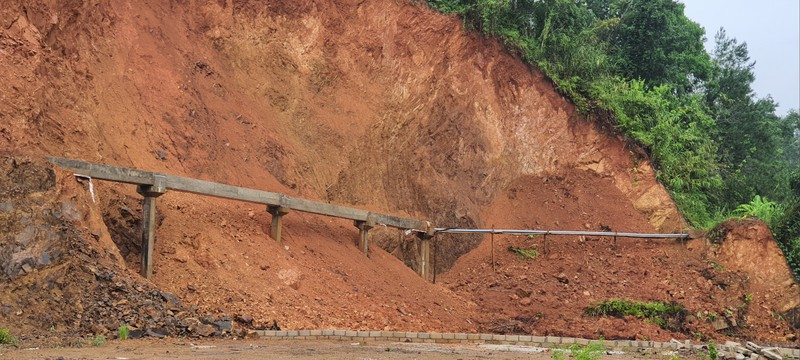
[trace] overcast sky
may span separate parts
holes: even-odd
[[[751,60],[756,60],[755,70],[756,80],[752,86],[760,98],[769,95],[779,104],[777,114],[783,116],[791,109],[800,109],[800,0],[766,0],[762,1],[742,0],[678,0],[685,4],[685,15],[706,29],[706,48],[712,52],[714,45],[714,37],[720,27],[724,27],[728,36],[747,43]]]

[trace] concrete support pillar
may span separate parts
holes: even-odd
[[[431,239],[432,237],[426,234],[422,234],[420,237],[419,256],[420,261],[418,270],[418,274],[425,280],[430,280],[432,266],[431,261],[430,251],[431,247]]]
[[[280,245],[282,245],[282,217],[289,213],[289,209],[276,205],[268,205],[267,210],[272,216],[270,231],[270,236]]]
[[[142,232],[141,243],[141,253],[142,261],[140,274],[149,280],[152,276],[153,270],[153,255],[155,235],[156,209],[156,198],[164,194],[166,190],[164,177],[156,174],[154,180],[154,185],[139,185],[136,191],[144,197],[143,202]]]
[[[359,230],[359,249],[360,247],[366,256],[370,255],[369,254],[369,238],[368,231],[374,227],[368,221],[359,221],[355,220],[354,224]]]

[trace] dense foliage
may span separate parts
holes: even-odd
[[[792,185],[800,173],[800,117],[795,110],[783,117],[775,115],[776,103],[770,98],[757,98],[751,87],[755,63],[750,60],[746,44],[731,38],[721,29],[714,38],[715,50],[710,54],[704,50],[705,31],[684,15],[684,5],[674,0],[428,0],[429,5],[442,12],[460,14],[466,26],[498,38],[528,61],[537,65],[580,110],[591,118],[612,119],[618,130],[644,147],[658,171],[658,177],[667,186],[685,217],[696,227],[707,228],[729,216],[744,212],[748,206],[771,208],[769,222],[795,271],[800,269],[799,193]]]

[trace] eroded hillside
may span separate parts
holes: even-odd
[[[578,115],[541,74],[504,51],[498,43],[464,31],[458,19],[445,17],[416,2],[297,1],[276,3],[237,1],[183,1],[159,2],[55,1],[12,2],[0,11],[0,99],[0,148],[3,152],[35,156],[53,155],[177,174],[427,219],[439,226],[576,228],[672,232],[685,226],[663,187],[657,183],[647,159],[619,138]],[[154,284],[207,314],[249,314],[262,324],[275,320],[290,328],[329,328],[475,331],[490,320],[478,319],[481,302],[447,288],[425,283],[389,254],[376,248],[367,259],[352,245],[357,231],[349,222],[293,213],[286,218],[286,250],[267,238],[269,219],[263,208],[169,192],[160,199]],[[131,186],[98,183],[98,205],[108,231],[130,269],[138,267],[139,197]],[[445,270],[482,241],[477,237],[445,237],[438,247],[439,271]],[[373,231],[379,243],[407,263],[414,265],[410,240],[388,230]],[[506,202],[533,189],[541,193],[522,202]],[[516,221],[519,213],[541,215]],[[665,273],[681,271],[666,265]]]

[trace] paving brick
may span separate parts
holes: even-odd
[[[451,333],[443,333],[442,336],[443,339],[455,339],[455,334]]]
[[[419,333],[413,332],[406,332],[405,335],[406,338],[415,339],[417,338],[418,334]]]
[[[356,331],[352,331],[348,330],[347,332],[346,330],[345,336],[352,337],[358,336],[358,332]]]
[[[532,340],[532,336],[528,335],[519,335],[519,341],[527,343],[530,343]]]
[[[480,340],[492,340],[492,335],[490,334],[480,334],[479,336]]]
[[[514,342],[519,341],[519,336],[517,335],[506,335],[506,340],[504,341]]]
[[[591,341],[589,339],[577,338],[575,339],[575,343],[576,343],[580,345],[584,346],[588,345]]]
[[[561,344],[561,338],[559,337],[547,336],[545,339],[545,343],[554,344]]]
[[[299,332],[298,330],[298,335],[301,336],[310,336],[311,334],[310,330],[300,330]]]
[[[276,331],[275,334],[276,337],[284,337],[288,336],[288,331]]]
[[[431,339],[441,339],[443,338],[443,334],[439,333],[431,333],[430,336]]]
[[[493,334],[491,337],[492,340],[497,341],[504,341],[506,340],[506,336],[504,335],[497,334]]]
[[[339,336],[346,336],[346,331],[344,330],[334,330],[334,334],[332,335]]]
[[[455,335],[454,333],[455,339],[460,340],[466,340],[467,338],[467,334],[463,333],[456,333]]]
[[[569,345],[574,344],[576,343],[576,339],[571,337],[562,337],[561,340],[561,344],[565,344]]]
[[[419,333],[417,337],[421,339],[429,339],[431,338],[431,334],[429,333]]]
[[[536,336],[532,336],[532,340],[531,341],[535,343],[543,343],[546,341],[546,337]]]
[[[321,333],[322,336],[333,336],[335,332],[334,330],[322,330]]]
[[[369,337],[369,331],[357,331],[357,336],[362,337]]]
[[[621,349],[630,348],[631,346],[631,341],[627,340],[615,340],[614,342],[613,340],[614,348],[617,349]]]
[[[369,331],[369,337],[374,338],[382,337],[382,332],[380,331]]]
[[[286,336],[293,337],[295,337],[299,335],[299,331],[295,330],[288,330],[290,331],[286,331]]]
[[[406,332],[393,332],[392,335],[394,337],[401,338],[405,338],[406,336]]]
[[[274,330],[265,330],[261,331],[258,331],[260,336],[271,337],[277,336],[276,335],[276,331]]]
[[[467,339],[470,340],[479,340],[480,338],[480,334],[467,334]]]
[[[382,331],[381,333],[381,337],[388,338],[395,337],[394,332],[390,331]]]

